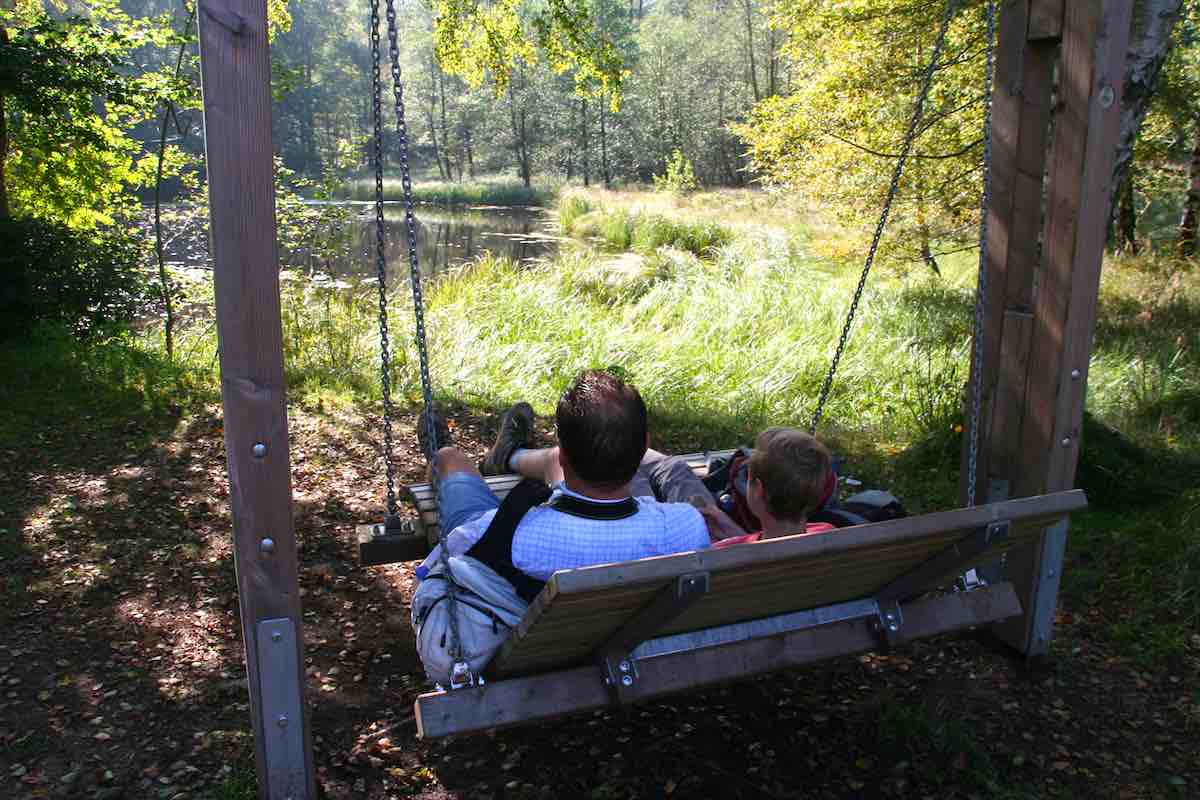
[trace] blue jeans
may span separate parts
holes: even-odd
[[[441,479],[439,485],[439,502],[442,529],[447,534],[462,525],[475,520],[488,511],[499,508],[500,501],[480,476],[466,472],[454,472]]]

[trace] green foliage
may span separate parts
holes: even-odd
[[[666,164],[665,175],[653,175],[653,183],[656,190],[680,194],[684,194],[694,191],[699,188],[695,177],[693,164],[677,147],[672,153]]]
[[[621,55],[608,33],[599,28],[596,21],[613,3],[609,0],[590,0],[583,2],[552,0],[536,5],[515,0],[484,4],[463,0],[436,0],[434,4],[435,22],[433,37],[439,63],[447,72],[462,77],[476,87],[490,77],[498,95],[505,91],[518,64],[535,64],[540,49],[554,73],[571,72],[580,91],[610,96],[616,104],[626,73]]]
[[[789,34],[785,50],[795,74],[803,77],[791,84],[791,92],[762,100],[746,122],[732,126],[750,147],[753,163],[768,183],[788,187],[821,206],[842,225],[866,239],[881,206],[943,13],[943,3],[911,4],[888,0],[863,0],[834,4],[802,0],[787,0],[775,6],[775,22]],[[967,238],[977,217],[982,143],[982,105],[977,99],[983,83],[985,26],[982,3],[968,3],[956,14],[926,108],[925,116],[892,213],[888,239],[880,255],[893,263],[918,262],[926,245],[937,251],[940,241],[957,246],[957,237]]]
[[[43,321],[54,321],[65,325],[80,335],[92,335],[115,324],[130,321],[145,304],[147,292],[143,276],[137,270],[140,253],[138,243],[127,233],[114,231],[98,234],[75,231],[61,224],[21,218],[0,220],[0,275],[5,276],[0,292],[0,339],[27,333],[31,325]]]
[[[159,48],[180,42],[166,18],[132,18],[111,0],[97,0],[87,5],[87,15],[57,19],[34,7],[4,13],[3,22],[11,26],[8,43],[0,46],[0,90],[6,95],[10,137],[8,153],[0,154],[14,212],[60,222],[82,230],[111,225],[119,218],[129,216],[137,204],[130,190],[153,180],[152,159],[139,159],[140,147],[130,130],[152,117],[158,104],[168,99],[185,108],[196,96],[186,81],[175,79],[166,70],[137,69],[136,54],[146,48]]]

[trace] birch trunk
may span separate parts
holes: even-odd
[[[1171,45],[1171,35],[1180,14],[1184,0],[1145,0],[1140,4],[1127,63],[1118,145],[1111,188],[1110,209],[1114,207],[1117,191],[1123,186],[1133,158],[1133,149]]]
[[[1200,119],[1196,120],[1195,142],[1190,169],[1190,182],[1183,216],[1180,226],[1179,240],[1181,253],[1186,256],[1194,256],[1197,252],[1197,231],[1200,215]]]

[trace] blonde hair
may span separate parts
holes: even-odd
[[[811,435],[791,427],[771,427],[758,434],[749,464],[752,477],[761,481],[765,490],[767,506],[772,515],[780,519],[793,520],[805,518],[815,510],[824,497],[831,468],[831,458],[827,449]]]

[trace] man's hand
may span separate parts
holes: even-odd
[[[746,531],[722,510],[714,505],[706,505],[698,508],[706,523],[711,539],[715,541],[732,537],[746,535]]]

